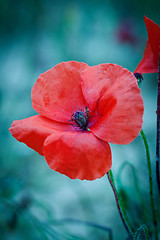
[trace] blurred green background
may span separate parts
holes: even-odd
[[[133,72],[142,57],[147,35],[143,17],[145,15],[160,25],[160,0],[153,1],[149,0],[140,0],[129,1],[125,0],[91,1],[85,1],[17,0],[0,0],[0,123],[0,240],[52,239],[59,240],[85,239],[96,240],[111,239],[108,233],[112,234],[112,239],[127,239],[127,235],[117,211],[114,196],[106,177],[91,182],[89,181],[72,180],[65,176],[50,170],[43,157],[23,144],[16,141],[10,134],[8,130],[13,120],[22,119],[36,114],[31,105],[31,89],[39,75],[62,61],[77,60],[93,65],[109,62],[119,64]],[[113,159],[113,171],[117,185],[126,208],[128,217],[136,230],[141,224],[146,224],[152,232],[153,228],[149,197],[148,173],[144,145],[139,135],[134,142],[125,146],[111,144]],[[154,183],[154,199],[157,204],[157,214],[158,212],[157,188],[155,180],[155,172],[156,100],[157,78],[156,74],[144,75],[144,81],[141,88],[145,106],[144,121],[144,130],[147,136],[150,146]],[[94,226],[88,225],[83,222],[74,222],[70,219],[87,221],[108,227],[109,232]],[[134,168],[124,163],[130,162]]]

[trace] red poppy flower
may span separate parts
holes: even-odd
[[[143,57],[135,71],[135,72],[142,73],[153,73],[158,72],[159,59],[160,49],[160,27],[151,20],[148,18],[144,16],[144,20],[146,25],[148,35],[148,39],[146,44],[146,48],[145,48]]]
[[[77,178],[83,180],[83,179],[92,180],[102,177],[105,173],[109,171],[112,163],[111,152],[108,142],[119,144],[128,144],[137,136],[140,131],[142,126],[143,108],[143,101],[137,84],[137,80],[132,73],[118,65],[112,64],[101,64],[97,66],[90,67],[86,64],[72,61],[61,63],[44,73],[40,75],[32,90],[32,101],[33,107],[40,115],[33,116],[23,120],[14,121],[10,129],[11,134],[19,141],[24,143],[28,146],[44,156],[49,166],[53,169],[73,179]]]

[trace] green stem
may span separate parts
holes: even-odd
[[[158,73],[158,85],[157,102],[157,128],[156,145],[156,173],[158,188],[160,194],[160,168],[159,170],[160,164],[160,159],[159,161],[160,155],[159,157],[160,153],[160,126],[160,54],[159,52],[159,56]]]
[[[111,186],[114,193],[117,206],[119,213],[125,228],[132,240],[133,238],[134,233],[133,229],[130,224],[128,220],[128,218],[126,214],[125,210],[121,201],[120,198],[119,194],[116,189],[113,175],[111,169],[107,174],[107,176]]]
[[[153,188],[152,173],[151,164],[150,155],[149,146],[145,135],[143,129],[142,129],[140,133],[144,143],[146,151],[147,161],[148,168],[149,180],[150,195],[151,207],[152,211],[152,215],[155,231],[155,240],[158,240],[157,224],[157,222],[155,210],[153,196]]]

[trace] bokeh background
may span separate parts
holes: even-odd
[[[120,218],[116,206],[114,196],[106,176],[93,182],[88,181],[72,180],[65,176],[50,170],[43,157],[23,144],[16,141],[11,135],[8,130],[13,120],[23,119],[37,113],[32,109],[31,98],[31,89],[39,75],[62,61],[77,60],[93,65],[104,63],[115,63],[134,71],[142,56],[147,36],[145,25],[143,19],[144,14],[160,25],[160,0],[136,0],[132,1],[124,0],[89,1],[35,0],[0,0],[0,128],[0,240],[39,240],[44,239],[67,240],[80,239],[101,240],[114,239],[127,239],[127,235]],[[139,135],[134,142],[125,146],[112,144],[113,165],[112,170],[115,177],[116,183],[127,211],[127,215],[135,229],[142,224],[146,224],[152,232],[153,228],[149,197],[148,173],[144,145]],[[156,102],[157,74],[144,75],[144,81],[141,87],[145,108],[143,128],[147,136],[150,146],[154,183],[154,199],[157,205],[157,214],[159,211],[156,181],[155,183]],[[84,220],[107,227],[109,232],[97,226],[87,225]]]

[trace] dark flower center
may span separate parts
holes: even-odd
[[[88,122],[89,124],[89,118],[88,109],[86,106],[85,111],[86,112],[80,111],[76,111],[76,112],[73,116],[73,117],[75,121],[81,129],[86,130],[87,130]]]

